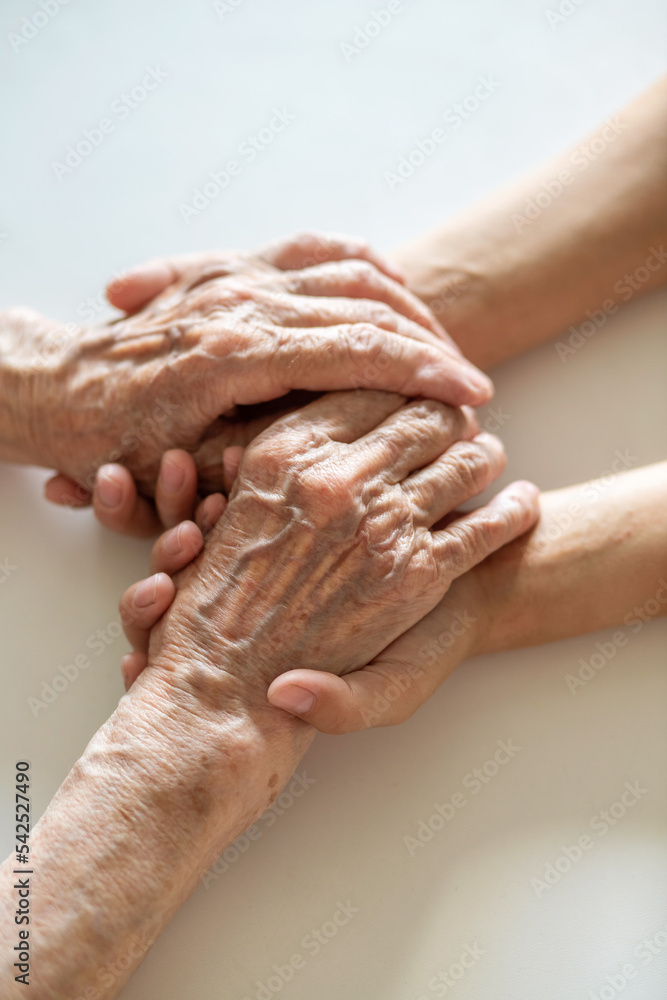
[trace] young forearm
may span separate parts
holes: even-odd
[[[63,1000],[84,995],[93,987],[95,1000],[114,997],[213,859],[269,806],[293,771],[311,739],[308,727],[277,712],[257,714],[236,707],[225,714],[210,709],[161,679],[158,671],[147,671],[106,724],[95,735],[34,830],[31,843],[30,981],[41,1000]],[[23,986],[13,980],[19,927],[14,923],[16,867],[13,855],[2,868],[3,898],[0,974],[6,999],[23,996]]]
[[[480,568],[480,580],[488,608],[475,652],[488,652],[540,644],[599,629],[636,623],[667,613],[667,462],[543,494],[541,519],[534,531],[491,556]]]
[[[666,282],[667,204],[663,186],[667,168],[667,81],[663,80],[573,149],[434,231],[399,248],[393,257],[406,276],[408,286],[430,306],[470,360],[486,369],[554,336],[584,318],[587,309],[608,316],[629,299]]]

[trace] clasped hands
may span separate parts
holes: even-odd
[[[59,470],[46,487],[49,499],[74,505],[93,503],[98,520],[116,530],[143,535],[180,525],[157,542],[152,559],[157,575],[126,593],[121,606],[135,652],[124,659],[128,686],[146,668],[196,699],[235,701],[250,712],[287,710],[329,732],[400,721],[433,691],[442,675],[419,665],[433,645],[433,631],[479,596],[480,578],[468,571],[529,528],[537,519],[537,489],[517,483],[475,512],[460,516],[458,508],[488,487],[505,468],[502,444],[480,430],[470,406],[488,400],[492,385],[460,352],[425,306],[406,289],[393,269],[360,240],[307,234],[274,243],[253,254],[211,253],[150,262],[109,286],[108,297],[126,315],[65,337],[57,324],[22,309],[10,316],[11,362],[3,374],[8,390],[11,457]],[[477,630],[469,629],[451,656],[469,656]],[[383,697],[393,677],[401,699]]]

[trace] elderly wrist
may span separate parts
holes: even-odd
[[[61,391],[57,388],[64,380],[64,360],[67,342],[72,338],[69,328],[28,309],[16,308],[5,311],[0,317],[0,447],[6,460],[39,465],[53,466],[46,443],[55,413],[62,410]]]
[[[214,767],[208,778],[222,780],[224,787],[228,787],[226,770],[230,760],[238,760],[243,767],[249,782],[266,770],[277,771],[281,781],[286,780],[312,741],[314,730],[308,724],[270,705],[266,699],[266,683],[253,677],[252,662],[247,662],[247,675],[242,679],[229,672],[223,663],[214,664],[202,658],[172,653],[151,658],[150,666],[133,686],[130,693],[135,699],[133,713],[138,722],[144,721],[150,729],[157,717],[166,721],[157,737],[159,741],[169,740],[169,755],[182,736],[186,746],[205,747],[212,761],[219,761],[220,768]]]

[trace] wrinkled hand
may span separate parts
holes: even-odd
[[[342,734],[371,728],[397,725],[407,720],[429,699],[448,676],[464,661],[484,651],[484,643],[493,619],[493,594],[489,593],[487,567],[501,558],[507,547],[503,547],[456,579],[438,605],[427,615],[392,642],[367,665],[342,677],[309,669],[297,669],[283,673],[272,682],[267,693],[269,703],[301,719],[320,731],[330,734]],[[483,510],[494,517],[499,509],[513,505],[538,506],[538,490],[530,483],[516,482],[497,495]],[[492,583],[506,591],[512,588],[512,573],[496,572]],[[141,669],[143,662],[136,659],[135,668]],[[137,676],[130,671],[127,678]]]
[[[37,462],[53,465],[84,489],[79,501],[87,502],[100,464],[117,462],[129,469],[143,494],[153,495],[161,455],[167,448],[181,448],[195,455],[203,490],[220,489],[223,449],[245,444],[273,419],[262,414],[250,420],[235,408],[278,399],[294,388],[321,392],[330,388],[370,386],[432,397],[455,404],[481,402],[490,396],[489,380],[466,362],[423,305],[400,284],[383,273],[370,260],[344,259],[288,271],[279,268],[304,261],[287,240],[260,256],[211,254],[163,265],[163,275],[177,280],[137,312],[125,318],[85,330],[68,345],[54,376],[37,379],[30,397],[38,402],[31,435]],[[125,307],[136,307],[156,285],[145,281],[123,283]],[[55,501],[67,499],[68,482],[57,478],[46,493]],[[333,258],[353,249],[333,242],[326,249]]]
[[[429,401],[404,404],[400,397],[381,393],[335,393],[277,422],[247,448],[227,507],[210,534],[203,553],[180,576],[176,601],[152,633],[149,658],[183,685],[214,699],[221,676],[235,678],[239,694],[265,703],[267,686],[286,670],[315,668],[345,675],[359,668],[439,603],[452,581],[493,551],[525,531],[536,519],[536,490],[527,486],[504,492],[493,504],[439,527],[454,508],[485,488],[503,470],[504,457],[500,443],[489,435],[478,435],[472,415]],[[151,585],[159,598],[131,637],[141,651],[146,629],[170,601],[173,584],[156,576]],[[124,598],[125,611],[132,613],[135,587]],[[168,566],[158,554],[153,568]],[[176,530],[183,532],[198,532],[192,524]]]
[[[221,274],[240,274],[262,262],[281,270],[297,270],[329,262],[354,259],[369,262],[383,274],[397,282],[403,283],[402,275],[391,263],[378,254],[362,238],[333,233],[301,232],[274,241],[252,252],[234,251],[209,251],[156,258],[134,267],[107,285],[107,296],[111,304],[127,314],[136,312],[171,285],[184,278],[191,280],[212,269]]]

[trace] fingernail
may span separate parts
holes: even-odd
[[[182,487],[185,477],[185,473],[181,465],[167,458],[163,459],[160,471],[160,478],[162,486],[169,492],[177,492]]]
[[[478,402],[485,402],[492,398],[494,390],[493,384],[491,380],[481,373],[476,372],[473,374],[469,374],[465,380],[470,389]]]
[[[136,588],[134,596],[134,604],[138,607],[142,608],[150,606],[155,603],[155,599],[157,586],[158,574],[153,575],[155,576],[141,582]]]
[[[534,484],[528,481],[521,481],[515,486],[510,495],[511,499],[515,501],[519,506],[526,509],[540,497],[540,489]]]
[[[182,534],[183,521],[178,526],[170,531],[165,537],[163,541],[163,549],[166,554],[173,556],[177,555],[182,551],[181,532]]]
[[[316,700],[315,695],[311,692],[301,687],[295,685],[291,685],[281,689],[271,696],[271,704],[293,714],[305,714],[311,710]]]
[[[122,488],[110,473],[99,471],[96,482],[98,498],[102,505],[110,509],[116,508],[120,505],[123,494]]]

